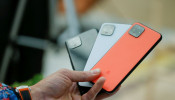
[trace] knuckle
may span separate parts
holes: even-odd
[[[66,83],[70,83],[70,73],[71,75],[70,70],[66,69],[60,69],[59,71],[59,75],[63,78],[61,79],[65,79],[63,81]],[[64,84],[69,86],[71,84]]]
[[[64,73],[68,71],[68,70],[64,68],[59,70],[60,73]]]
[[[93,97],[97,94],[96,93],[94,89],[91,89],[87,94],[87,99],[90,100],[93,98],[95,98]]]
[[[63,68],[65,69],[61,69],[60,68],[59,73],[67,76],[67,74],[68,76],[70,72],[68,71],[70,70]]]
[[[84,81],[88,80],[89,76],[86,72],[83,72],[81,76]]]
[[[94,90],[93,88],[90,92],[91,96],[92,95],[96,94],[95,88]]]
[[[82,100],[92,100],[91,96],[88,94],[84,96],[83,95]]]

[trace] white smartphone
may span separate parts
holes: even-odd
[[[84,71],[88,71],[94,67],[95,65],[107,52],[122,36],[131,26],[132,25],[124,24],[106,23],[103,23],[101,27],[98,35],[91,52],[85,66]],[[88,82],[79,82],[78,84],[81,86],[88,87],[92,87],[92,83]]]

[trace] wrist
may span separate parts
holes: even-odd
[[[31,90],[30,94],[31,93],[32,100],[36,100],[43,99],[44,95],[42,93],[41,89],[34,85],[29,87],[31,88]]]

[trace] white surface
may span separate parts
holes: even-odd
[[[62,68],[72,69],[70,61],[66,48],[61,48],[58,50],[57,50],[54,48],[50,47],[46,50],[45,50],[43,62],[43,70],[42,72],[44,76],[45,77],[57,71]]]
[[[103,24],[100,30],[95,43],[93,47],[87,62],[85,66],[84,72],[85,71],[87,71],[94,67],[95,65],[107,52],[120,38],[131,26],[132,25],[122,24],[106,23],[104,24]],[[115,27],[114,33],[112,35],[108,36],[100,34],[104,25],[114,25]],[[82,86],[88,87],[92,87],[92,84],[88,82],[79,82],[79,85]]]

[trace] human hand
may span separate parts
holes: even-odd
[[[31,87],[31,95],[33,100],[38,100],[40,99],[45,100],[43,99],[49,100],[53,100],[51,99],[58,100],[90,100],[101,99],[111,96],[107,94],[98,96],[97,95],[99,91],[101,90],[103,85],[105,81],[105,78],[103,77],[99,78],[98,80],[88,92],[81,96],[77,86],[76,82],[80,82],[91,81],[99,77],[100,73],[100,70],[98,69],[91,71],[73,71],[66,69],[62,69],[42,80],[38,83],[32,86]],[[95,97],[97,96],[97,98]]]

